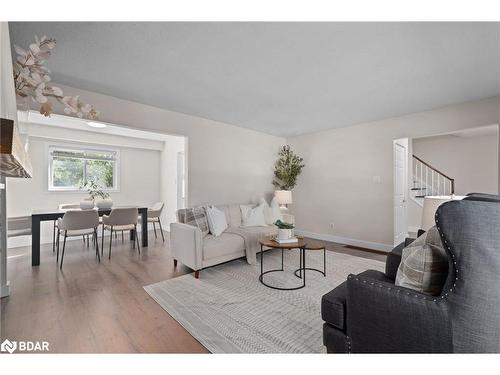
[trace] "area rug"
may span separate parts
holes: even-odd
[[[384,270],[383,262],[327,251],[327,277],[315,271],[307,271],[305,288],[293,291],[274,290],[259,283],[260,265],[250,265],[244,260],[237,260],[200,271],[200,279],[195,279],[192,273],[144,287],[147,293],[158,303],[193,336],[212,353],[324,353],[325,349],[322,343],[322,322],[320,310],[321,296],[345,281],[349,273],[357,274],[367,269]],[[266,283],[282,287],[294,287],[303,282],[292,273],[298,268],[299,262],[298,250],[285,251],[284,257],[285,271],[271,273],[264,276]],[[264,255],[264,270],[281,268],[281,249],[268,250]],[[306,266],[321,269],[323,265],[323,251],[306,251]]]

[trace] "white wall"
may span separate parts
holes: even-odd
[[[66,95],[80,94],[82,100],[92,104],[101,112],[100,120],[139,129],[187,136],[188,188],[188,202],[190,206],[209,203],[218,204],[256,201],[264,195],[268,196],[273,192],[272,179],[272,171],[279,147],[285,143],[285,139],[206,119],[157,108],[151,106],[60,85]],[[62,113],[61,108],[57,107],[57,112]]]
[[[160,200],[160,174],[161,170],[160,143],[147,140],[128,139],[120,136],[107,135],[60,128],[56,129],[41,125],[32,125],[29,146],[29,150],[34,170],[33,179],[9,179],[7,185],[8,193],[7,212],[9,217],[29,215],[35,209],[55,209],[62,203],[78,203],[88,196],[83,192],[74,192],[48,191],[48,145],[61,143],[72,144],[72,139],[81,141],[73,144],[80,147],[84,144],[93,145],[107,145],[120,150],[120,191],[109,193],[115,205],[129,205],[148,206]],[[41,242],[47,243],[52,241],[52,223],[42,223]],[[30,238],[26,237],[9,238],[9,246],[22,246],[30,243]],[[56,130],[57,139],[51,138],[50,134],[52,130]]]
[[[161,192],[162,200],[165,204],[162,216],[162,221],[163,229],[169,230],[169,224],[176,221],[177,200],[178,186],[179,182],[177,179],[178,175],[177,166],[177,154],[180,152],[185,152],[186,141],[184,137],[170,137],[165,142],[164,150],[161,155],[162,161],[161,182]]]
[[[393,140],[399,138],[410,138],[445,133],[480,126],[499,124],[500,97],[452,106],[441,109],[311,134],[290,138],[289,143],[304,159],[306,165],[294,191],[294,203],[291,207],[296,217],[297,228],[308,234],[315,233],[323,238],[384,250],[389,250],[392,246],[393,230],[393,161],[392,148]],[[334,230],[329,224],[334,223]]]

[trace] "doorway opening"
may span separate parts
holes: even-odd
[[[451,132],[428,135],[417,137],[393,140],[394,169],[394,245],[403,242],[406,236],[415,237],[421,227],[424,197],[433,196],[462,196],[474,192],[494,194],[499,194],[499,165],[499,124],[494,124]]]

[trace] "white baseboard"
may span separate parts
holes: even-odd
[[[386,244],[367,241],[343,237],[327,234],[316,233],[307,231],[299,230],[296,229],[295,232],[298,235],[315,239],[332,242],[353,246],[359,247],[386,252],[391,252],[394,246]]]

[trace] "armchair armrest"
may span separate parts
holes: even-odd
[[[197,227],[181,223],[170,223],[170,236],[171,250],[173,258],[194,270],[198,270],[202,269],[202,255],[203,247],[202,234],[201,230]]]
[[[394,285],[388,282],[375,280],[361,276],[349,275],[347,282],[347,334],[351,339],[351,352],[412,353],[452,352],[447,305],[446,299],[439,296],[432,296]]]

